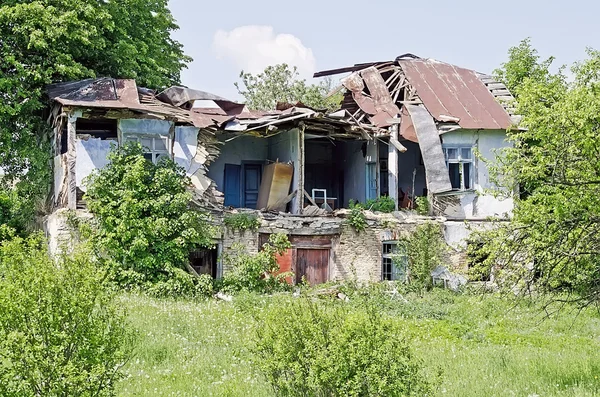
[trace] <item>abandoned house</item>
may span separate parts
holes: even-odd
[[[340,80],[345,97],[339,111],[327,112],[282,103],[269,112],[249,111],[245,106],[208,93],[176,86],[159,93],[138,87],[134,81],[107,78],[52,85],[47,91],[53,105],[50,119],[54,128],[54,180],[52,202],[55,213],[47,219],[47,230],[55,249],[64,237],[64,223],[59,216],[66,209],[84,209],[85,178],[95,169],[105,166],[111,146],[137,140],[146,148],[149,162],[168,156],[185,169],[193,181],[196,203],[212,212],[217,222],[232,212],[254,212],[262,221],[258,230],[230,230],[225,227],[213,250],[200,250],[189,257],[196,271],[220,277],[228,268],[221,258],[237,241],[245,244],[247,251],[257,251],[273,232],[288,233],[293,248],[279,260],[282,270],[293,270],[297,282],[304,277],[310,284],[351,277],[361,280],[390,280],[404,278],[404,271],[391,260],[399,236],[412,231],[417,224],[430,220],[442,223],[447,243],[456,248],[455,263],[461,263],[461,247],[471,227],[480,227],[488,217],[508,217],[514,205],[508,194],[503,200],[485,192],[492,187],[486,162],[495,160],[494,151],[507,145],[505,133],[519,122],[511,112],[512,97],[505,86],[485,74],[408,54],[392,61],[364,64],[316,73],[315,77],[348,74]],[[344,220],[351,202],[363,202],[383,196],[391,197],[398,211],[388,214],[367,212],[367,229],[359,234]],[[411,212],[419,195],[429,198],[430,217],[418,216]],[[197,107],[209,99],[216,107]]]

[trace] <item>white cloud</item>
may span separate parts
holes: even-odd
[[[230,60],[240,69],[251,73],[258,73],[268,66],[282,63],[286,63],[291,66],[296,66],[302,78],[310,78],[315,71],[316,61],[311,49],[304,46],[300,39],[290,34],[276,34],[271,26],[250,25],[238,27],[230,31],[218,30],[213,38],[213,47],[218,58]]]

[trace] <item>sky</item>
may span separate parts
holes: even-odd
[[[234,100],[241,99],[234,85],[241,70],[257,73],[269,65],[283,63],[297,66],[302,78],[312,81],[312,74],[317,71],[347,66],[362,62],[393,60],[398,54],[411,53],[426,58],[431,58],[489,74],[506,61],[508,49],[528,37],[543,59],[554,55],[557,65],[568,64],[584,59],[586,47],[600,49],[600,31],[598,24],[600,0],[495,0],[368,0],[307,0],[291,2],[268,0],[232,0],[226,1],[170,0],[169,6],[180,27],[172,36],[184,45],[185,52],[195,59],[182,74],[182,84]]]

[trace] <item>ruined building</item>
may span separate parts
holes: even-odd
[[[214,250],[199,251],[191,256],[195,269],[218,277],[228,270],[219,259],[236,241],[245,243],[249,251],[257,251],[273,232],[287,233],[294,247],[279,261],[284,270],[294,270],[298,281],[303,277],[313,283],[356,276],[360,280],[381,280],[403,278],[403,270],[393,265],[391,259],[398,237],[411,231],[419,223],[430,219],[443,224],[447,244],[456,248],[455,262],[460,263],[461,249],[471,227],[480,227],[488,217],[507,218],[513,208],[512,198],[496,198],[485,191],[493,187],[486,162],[495,161],[494,151],[507,145],[505,133],[519,122],[511,112],[512,97],[505,86],[486,75],[448,64],[407,54],[392,61],[364,64],[316,73],[314,77],[347,74],[341,81],[345,98],[339,111],[325,112],[291,104],[282,104],[270,112],[249,111],[245,106],[208,93],[176,86],[159,93],[137,87],[135,81],[106,78],[53,85],[47,91],[53,103],[54,157],[53,213],[47,220],[47,229],[54,247],[61,242],[65,209],[84,209],[85,177],[95,169],[105,166],[111,146],[135,140],[147,148],[147,159],[155,162],[165,155],[184,168],[194,183],[196,203],[211,211],[217,221],[231,212],[255,212],[262,222],[258,230],[237,231],[224,228]],[[398,211],[388,214],[367,212],[367,229],[359,234],[345,221],[350,202],[365,202],[382,196],[391,197]],[[417,197],[428,197],[430,217],[417,216],[413,211]],[[198,101],[212,101],[216,107],[198,107]]]

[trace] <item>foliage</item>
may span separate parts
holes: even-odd
[[[335,110],[339,108],[342,98],[341,94],[328,95],[332,88],[332,84],[330,80],[316,84],[307,84],[305,80],[300,80],[296,66],[290,68],[286,63],[273,66],[268,66],[263,72],[256,75],[242,71],[240,75],[242,87],[236,81],[235,85],[241,95],[245,98],[247,106],[251,109],[260,110],[273,110],[279,102],[294,105],[299,102],[306,106],[320,110]]]
[[[421,373],[420,363],[413,356],[400,328],[382,316],[377,310],[351,311],[342,305],[318,304],[303,298],[280,303],[267,312],[259,321],[264,325],[257,329],[255,339],[256,365],[272,386],[277,396],[414,396],[422,396],[430,392],[430,386]]]
[[[279,266],[277,262],[277,255],[283,255],[287,249],[292,247],[286,235],[282,234],[272,234],[269,238],[269,242],[263,245],[262,249],[258,253],[251,255],[247,253],[244,246],[237,245],[234,249],[234,253],[224,255],[223,262],[232,269],[227,271],[222,281],[222,290],[229,292],[250,291],[267,293],[286,288],[288,285],[284,279],[290,275],[285,273],[280,274],[276,274],[279,270]]]
[[[408,262],[408,279],[409,283],[419,288],[429,288],[433,287],[431,273],[437,266],[442,264],[446,248],[440,225],[433,222],[427,222],[418,226],[411,235],[400,240],[405,251]]]
[[[209,218],[207,214],[190,207],[191,193],[188,189],[190,182],[183,169],[170,160],[164,159],[156,165],[144,158],[140,144],[130,144],[112,151],[109,155],[110,164],[91,175],[87,182],[87,193],[85,197],[89,210],[94,214],[96,223],[92,239],[101,256],[112,270],[111,276],[121,285],[132,287],[168,281],[164,288],[183,292],[193,289],[192,281],[183,278],[180,269],[185,268],[190,250],[195,248],[212,246],[213,227],[209,225]],[[180,286],[173,286],[178,281],[182,281]]]
[[[16,238],[0,245],[0,362],[0,396],[113,396],[115,383],[122,377],[121,368],[129,356],[131,335],[126,326],[124,314],[115,303],[113,293],[107,288],[104,275],[87,251],[81,251],[70,257],[61,257],[53,262],[46,249],[47,242],[39,235],[34,235],[26,240]]]
[[[0,7],[0,98],[0,166],[9,177],[20,179],[22,185],[37,195],[46,194],[50,179],[48,129],[43,112],[44,107],[43,92],[47,84],[101,76],[135,78],[140,85],[158,88],[179,82],[180,71],[191,59],[183,54],[182,45],[170,37],[170,33],[178,28],[167,6],[167,0],[86,1],[81,0],[3,0]]]
[[[598,144],[598,133],[600,122],[600,52],[588,49],[588,59],[572,66],[573,80],[568,83],[561,70],[556,74],[544,73],[547,78],[524,78],[517,90],[519,94],[518,112],[523,115],[522,130],[510,132],[509,139],[513,146],[504,150],[498,164],[489,168],[497,184],[509,191],[518,183],[522,192],[521,197],[517,197],[511,223],[489,232],[485,249],[489,254],[486,260],[488,267],[496,266],[507,286],[513,288],[515,282],[522,292],[529,292],[533,286],[539,291],[562,293],[566,291],[572,294],[570,299],[577,299],[584,303],[597,302],[600,295],[600,236],[597,232],[600,222],[600,150]],[[511,57],[505,68],[520,61]]]
[[[261,223],[257,215],[250,213],[237,213],[235,214],[229,214],[224,217],[224,224],[229,228],[238,230],[242,231],[249,230],[255,230],[260,227]]]
[[[429,215],[430,209],[429,201],[427,196],[417,196],[415,199],[416,209],[418,214],[421,215],[425,216]]]
[[[353,227],[359,233],[365,230],[367,225],[366,218],[363,210],[360,204],[355,203],[351,199],[349,204],[350,212],[346,221],[349,225]]]
[[[360,293],[376,302],[379,311],[399,328],[410,343],[413,356],[422,363],[423,374],[434,383],[438,373],[442,374],[438,388],[428,396],[494,397],[515,396],[592,397],[600,395],[600,349],[598,312],[591,308],[580,311],[572,305],[567,305],[560,315],[547,318],[539,303],[524,299],[514,300],[510,295],[457,293],[443,289],[434,289],[425,294],[410,292],[410,287],[391,283],[378,283],[354,295],[348,291],[349,301],[342,303],[351,311],[364,311],[367,306],[363,300],[355,297]],[[135,358],[124,369],[128,377],[118,384],[118,395],[125,397],[157,394],[156,390],[182,396],[273,397],[271,385],[251,366],[256,360],[250,338],[255,327],[265,327],[261,319],[290,299],[289,295],[239,294],[230,302],[208,300],[196,302],[185,299],[155,299],[145,295],[121,294],[120,305],[127,309],[132,327],[138,330]],[[296,350],[290,339],[282,341],[285,347]],[[327,301],[318,300],[316,304],[328,305]]]
[[[31,218],[32,210],[29,206],[31,202],[23,198],[19,198],[18,194],[16,190],[8,190],[2,189],[0,192],[0,241],[8,240],[16,236],[25,237],[28,231]]]
[[[360,206],[365,209],[377,212],[391,213],[396,210],[396,205],[394,201],[391,197],[387,196],[381,196],[375,199],[371,199],[367,200],[365,204]]]
[[[534,81],[538,83],[549,82],[553,77],[549,69],[554,60],[553,56],[541,62],[536,49],[532,47],[530,38],[526,38],[520,42],[519,46],[511,47],[508,52],[509,56],[509,60],[494,71],[494,75],[503,82],[512,94],[518,99],[524,83],[529,80]]]

